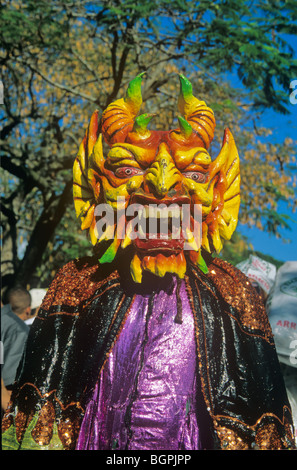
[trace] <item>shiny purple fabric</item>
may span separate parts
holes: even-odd
[[[182,303],[182,324],[175,323],[176,307],[176,279],[168,292],[162,290],[154,295],[152,309],[150,296],[137,295],[122,331],[101,373],[92,398],[87,407],[81,428],[77,445],[77,450],[117,450],[192,450],[200,448],[196,403],[196,354],[193,317],[183,281],[180,289],[179,296]]]

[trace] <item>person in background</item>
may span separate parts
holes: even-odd
[[[31,312],[29,318],[25,320],[25,323],[29,326],[31,326],[34,320],[37,315],[43,299],[46,293],[46,289],[38,288],[32,288],[29,292],[31,296]]]
[[[22,287],[14,287],[8,293],[8,303],[1,308],[1,338],[3,349],[3,359],[1,367],[2,410],[3,408],[3,399],[7,405],[10,395],[10,391],[14,382],[18,365],[22,356],[29,332],[29,328],[25,321],[29,318],[31,310],[31,296],[29,292]]]

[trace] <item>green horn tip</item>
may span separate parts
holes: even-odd
[[[190,81],[185,77],[181,74],[179,75],[180,81],[180,92],[183,98],[186,99],[191,97],[193,93],[192,85]]]
[[[129,84],[126,92],[125,101],[131,101],[138,104],[140,108],[142,101],[141,89],[142,77],[145,73],[146,72],[143,72],[138,75],[132,80],[131,80]]]
[[[146,113],[137,117],[134,124],[133,131],[138,132],[142,132],[146,131],[147,127],[149,123],[156,114],[150,114]]]
[[[186,138],[190,137],[193,131],[192,127],[191,126],[186,120],[186,119],[180,116],[179,115],[178,119],[180,127],[180,129],[182,133]]]

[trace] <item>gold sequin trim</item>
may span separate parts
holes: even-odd
[[[234,418],[227,418],[231,421],[229,426],[222,426],[218,424],[219,420],[226,417],[217,415],[214,419],[215,428],[223,449],[230,450],[256,449],[261,450],[295,449],[295,445],[293,433],[293,428],[285,416],[285,412],[290,411],[285,405],[283,408],[283,420],[280,419],[272,413],[267,413],[262,415],[255,424],[250,426]],[[239,433],[236,428],[239,425],[249,431],[247,436],[243,436],[243,432]],[[275,421],[267,423],[262,422],[267,418]],[[250,437],[252,435],[256,436],[254,438]],[[280,433],[279,429],[283,431]]]
[[[283,449],[283,445],[276,427],[275,423],[270,423],[261,427],[257,432],[255,439],[255,445],[257,449],[262,450],[279,450]]]
[[[4,415],[2,419],[2,433],[3,433],[10,428],[11,425],[13,425],[13,419],[10,407],[8,407],[8,408]]]
[[[252,330],[256,330],[261,331],[261,335],[270,343],[272,339],[272,332],[266,311],[262,301],[249,282],[247,277],[236,268],[228,263],[218,258],[214,258],[213,262],[209,267],[208,277],[214,284],[226,302],[238,311],[240,316],[239,319],[242,325]]]
[[[42,310],[48,311],[50,307],[65,305],[71,306],[73,307],[81,304],[92,297],[95,291],[103,284],[110,280],[119,278],[119,273],[115,271],[103,279],[99,277],[100,273],[98,264],[96,263],[89,264],[86,260],[85,264],[81,261],[71,261],[64,266],[57,274],[51,284],[42,304]]]
[[[80,420],[77,418],[65,418],[67,419],[62,419],[58,424],[58,435],[62,443],[65,450],[72,450],[75,448],[77,439],[79,434],[80,426]]]
[[[219,438],[221,442],[221,446],[223,450],[247,450],[251,447],[250,446],[248,442],[238,435],[238,432],[233,429],[227,428],[229,427],[219,426],[216,430]]]
[[[31,434],[36,443],[40,445],[47,445],[50,443],[53,433],[53,427],[55,419],[55,412],[53,404],[51,402],[47,402],[42,408],[39,415],[37,423],[33,430]]]
[[[19,411],[18,411],[16,415],[15,419],[16,437],[18,442],[21,442],[24,434],[26,430],[34,415],[34,413],[32,410],[29,414],[25,412]]]

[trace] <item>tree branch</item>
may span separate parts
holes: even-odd
[[[35,67],[31,64],[27,63],[28,67],[33,71],[36,73],[48,83],[54,87],[58,88],[74,95],[79,96],[84,99],[93,103],[97,102],[96,98],[93,97],[84,93],[77,91],[77,90],[66,85],[63,85],[53,80]]]
[[[67,206],[70,202],[71,198],[72,178],[66,184],[62,194],[53,198],[51,204],[44,209],[37,222],[32,233],[23,258],[15,276],[14,282],[16,283],[26,278],[28,283],[33,275],[36,269],[41,264],[42,257],[47,245],[54,233],[66,210]]]

